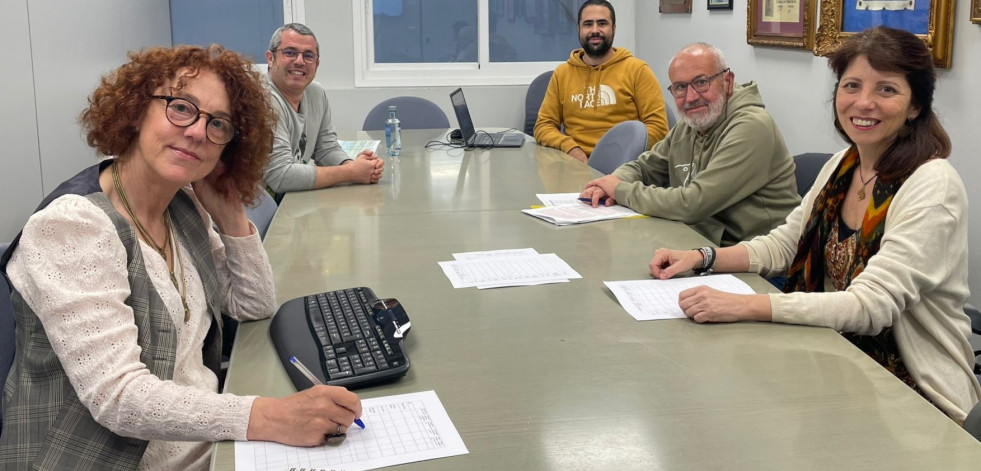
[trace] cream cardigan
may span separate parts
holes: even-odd
[[[961,423],[981,395],[981,388],[972,370],[974,356],[969,342],[970,322],[963,309],[969,294],[968,279],[967,200],[965,188],[956,171],[945,159],[935,159],[920,166],[897,192],[889,208],[879,252],[871,257],[865,269],[845,291],[818,293],[769,294],[774,322],[825,326],[841,331],[873,336],[891,325],[901,357],[922,392],[954,420]],[[743,243],[749,251],[750,270],[766,276],[785,272],[793,260],[806,218],[810,215],[815,199],[843,157],[843,151],[835,155],[823,168],[799,207],[788,216],[786,223],[768,234]]]

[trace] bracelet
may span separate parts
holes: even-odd
[[[713,271],[716,258],[716,249],[712,247],[701,247],[696,249],[703,255],[703,261],[700,267],[693,269],[693,272],[698,275],[704,275],[711,274]]]

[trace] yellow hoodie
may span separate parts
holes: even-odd
[[[572,51],[569,60],[557,67],[551,78],[534,130],[534,137],[539,144],[560,149],[567,152],[577,146],[581,147],[587,154],[591,154],[598,141],[613,126],[627,120],[638,120],[645,123],[648,131],[648,146],[652,146],[667,134],[668,127],[664,101],[659,82],[648,65],[643,61],[636,58],[625,48],[615,48],[613,57],[602,65],[590,66],[581,59],[584,52],[582,48]],[[565,133],[559,130],[563,124]]]

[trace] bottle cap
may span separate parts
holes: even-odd
[[[395,105],[391,105],[388,107],[389,111],[394,111],[396,110],[396,106]]]

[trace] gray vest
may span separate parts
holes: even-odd
[[[0,461],[2,469],[75,470],[136,469],[148,444],[145,440],[119,436],[97,423],[89,411],[79,400],[50,344],[41,322],[16,290],[11,289],[16,319],[17,354],[3,391],[3,429],[0,438]],[[81,172],[61,185],[40,204],[38,212],[55,199],[66,194],[83,195],[106,212],[112,221],[126,250],[130,294],[125,302],[133,311],[138,333],[138,344],[142,350],[140,359],[152,373],[162,380],[172,379],[176,358],[176,327],[147,273],[138,239],[131,225],[111,204],[99,185],[99,172],[110,163],[105,161]],[[203,358],[207,367],[218,373],[220,366],[221,342],[221,299],[216,270],[209,243],[208,230],[190,198],[180,190],[168,207],[179,239],[185,244],[202,281],[212,322],[203,347]],[[0,260],[0,266],[5,274],[7,261],[19,241],[19,234]]]

